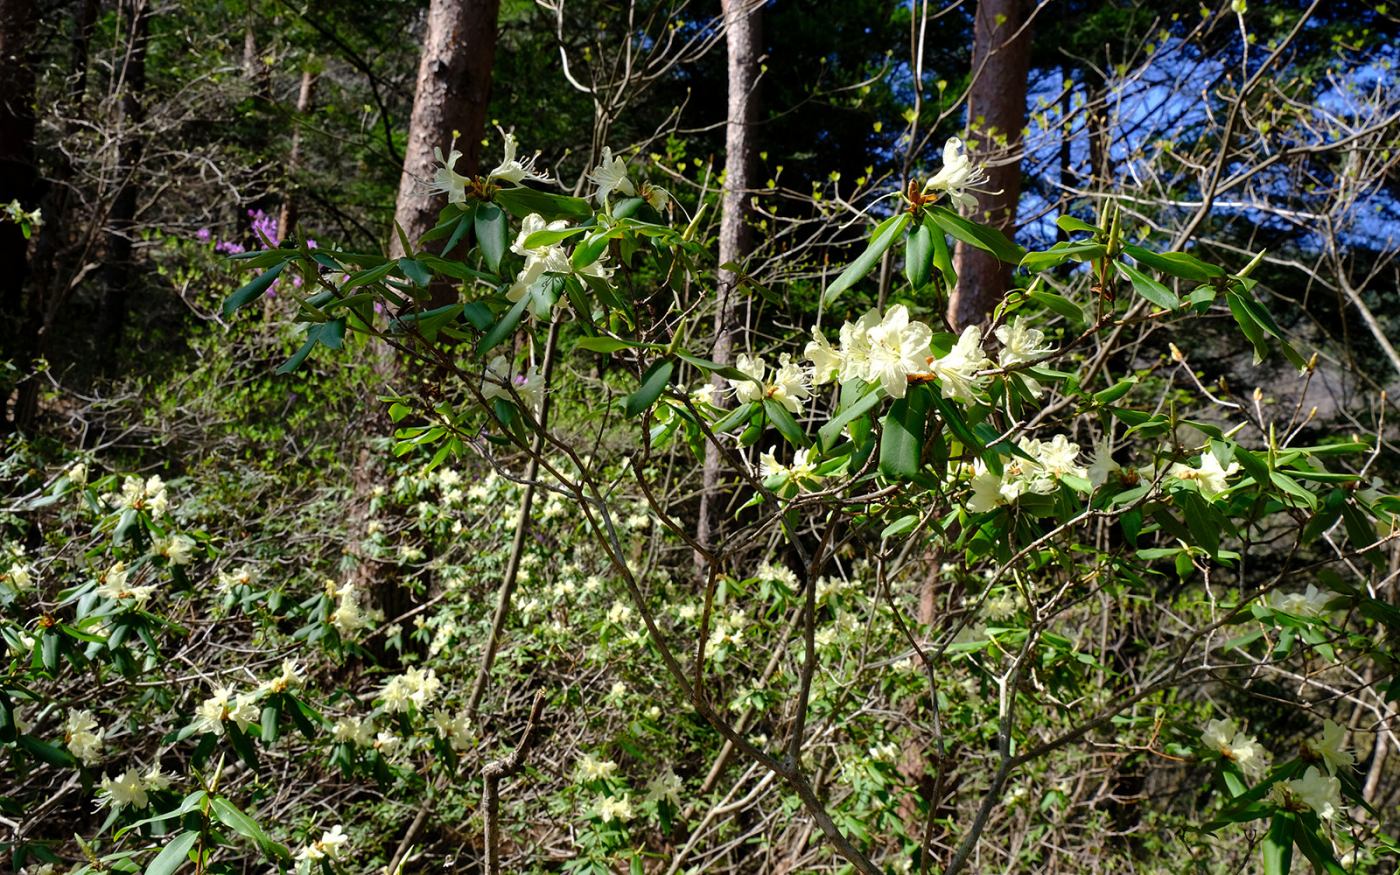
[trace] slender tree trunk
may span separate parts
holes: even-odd
[[[747,213],[753,175],[759,103],[757,87],[762,49],[761,4],[752,0],[722,0],[727,32],[728,100],[726,130],[725,176],[721,199],[721,214],[718,263],[724,265],[743,260],[753,247]],[[722,267],[717,273],[717,305],[714,324],[715,336],[711,358],[725,364],[731,360],[737,327],[737,274]],[[703,486],[697,524],[697,542],[708,548],[713,546],[715,525],[722,496],[720,488],[721,458],[718,448],[707,444],[703,473]],[[697,569],[703,565],[702,557],[696,556]],[[716,377],[717,387],[723,383]]]
[[[975,160],[987,162],[990,181],[986,190],[1000,193],[979,195],[978,220],[1009,231],[1014,226],[1020,190],[1020,155],[1026,116],[1027,80],[1031,47],[1029,20],[1033,5],[1027,0],[979,0],[974,20],[973,81],[969,95],[968,122],[970,150]],[[985,251],[959,243],[955,255],[958,283],[949,303],[948,319],[956,328],[983,321],[1001,298],[1009,282],[1010,268]]]
[[[33,371],[31,363],[47,355],[49,334],[46,326],[59,302],[60,246],[70,233],[69,211],[73,190],[71,184],[75,169],[62,149],[52,155],[53,167],[43,195],[43,225],[35,238],[30,274],[22,312],[21,340],[12,354],[24,372]],[[70,39],[70,66],[68,78],[68,103],[64,110],[63,130],[67,136],[73,136],[85,111],[90,47],[99,5],[97,0],[74,0],[73,23]],[[37,412],[41,384],[35,379],[25,379],[20,384],[14,406],[13,421],[17,429],[24,430],[30,425]]]
[[[302,75],[293,123],[291,141],[286,170],[287,175],[277,227],[278,231],[278,243],[292,238],[298,216],[298,206],[296,196],[297,183],[295,178],[301,166],[302,124],[310,109],[318,76],[314,71],[306,70]]]
[[[431,0],[394,219],[413,243],[434,226],[442,205],[441,198],[432,194],[425,184],[435,176],[434,148],[442,148],[446,154],[448,143],[456,136],[456,146],[463,154],[455,170],[468,175],[477,172],[485,127],[497,33],[498,0]],[[403,254],[396,232],[390,237],[390,254]]]
[[[126,39],[126,51],[115,73],[116,119],[116,159],[114,163],[115,191],[109,216],[106,261],[106,290],[98,327],[99,346],[106,368],[113,366],[126,325],[131,288],[135,280],[133,245],[138,188],[136,178],[142,155],[142,138],[136,130],[143,120],[143,95],[146,79],[145,64],[148,40],[150,7],[148,0],[121,0],[119,22]]]
[[[32,34],[37,23],[32,0],[0,0],[0,207],[17,199],[25,210],[34,209],[38,186],[38,175],[34,160],[35,119],[34,114],[35,74],[31,56]],[[25,279],[28,271],[28,241],[17,224],[0,219],[0,309],[11,316],[0,322],[0,339],[6,356],[14,355],[27,364],[26,348],[30,339],[22,336],[15,315],[21,312]],[[0,393],[0,423],[9,424],[9,388]]]

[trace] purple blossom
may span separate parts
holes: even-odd
[[[202,243],[207,243],[211,239],[212,233],[208,227],[202,227],[195,232],[195,239]]]

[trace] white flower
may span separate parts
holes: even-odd
[[[717,386],[712,382],[706,382],[690,392],[690,396],[691,402],[698,406],[708,406],[714,408],[718,408],[722,405],[720,401],[716,396]]]
[[[430,722],[434,729],[441,738],[445,739],[454,750],[462,751],[470,748],[473,737],[473,727],[465,711],[453,714],[443,709],[438,709],[432,715]]]
[[[1198,468],[1193,468],[1183,463],[1175,463],[1168,470],[1167,475],[1181,481],[1194,483],[1202,497],[1211,501],[1230,487],[1226,479],[1235,473],[1240,465],[1232,460],[1228,468],[1223,468],[1213,452],[1206,452],[1201,455]]]
[[[966,504],[966,508],[969,512],[978,513],[989,511],[1006,502],[1007,498],[1002,491],[1002,476],[992,472],[981,459],[974,461],[969,484],[974,492]]]
[[[300,849],[296,855],[296,860],[315,862],[325,859],[337,860],[341,858],[349,839],[340,824],[336,824],[317,841]]]
[[[221,589],[226,589],[241,585],[248,585],[252,583],[256,576],[252,570],[246,564],[237,569],[227,572],[221,570],[216,573],[216,585]]]
[[[645,801],[654,803],[663,800],[667,800],[678,805],[680,793],[683,788],[683,783],[670,767],[666,767],[662,772],[648,781]]]
[[[901,398],[905,396],[909,374],[922,371],[928,364],[931,329],[922,322],[910,321],[907,307],[897,305],[889,309],[880,323],[866,329],[867,352],[864,378],[870,382],[879,382],[890,397]]]
[[[169,537],[158,539],[153,543],[153,552],[168,559],[172,565],[187,565],[192,561],[195,542],[192,538],[184,535],[175,535]]]
[[[1212,719],[1206,726],[1201,737],[1204,745],[1227,759],[1235,762],[1247,779],[1255,783],[1264,776],[1269,766],[1270,754],[1251,736],[1244,734],[1232,719]]]
[[[618,767],[615,762],[608,760],[598,760],[590,754],[585,754],[579,762],[578,767],[580,778],[585,781],[608,779],[616,773]]]
[[[1087,475],[1092,486],[1096,488],[1106,483],[1110,475],[1121,467],[1112,458],[1113,449],[1111,443],[1106,437],[1095,443],[1092,459],[1087,467]]]
[[[69,750],[83,763],[90,766],[100,761],[104,730],[99,729],[94,716],[90,711],[80,709],[69,712],[65,722],[64,733],[65,743]]]
[[[357,631],[368,627],[382,618],[382,614],[376,609],[366,609],[361,604],[361,591],[352,583],[348,582],[342,587],[333,591],[338,598],[337,608],[331,613],[329,620],[341,636],[347,637]]]
[[[804,351],[804,357],[812,363],[812,373],[811,382],[813,386],[822,385],[837,379],[843,368],[844,360],[843,355],[829,344],[818,327],[813,326],[812,333],[814,339],[807,344]]]
[[[975,209],[978,200],[967,191],[985,191],[979,187],[990,181],[985,169],[979,164],[973,164],[965,152],[963,143],[957,136],[946,140],[943,152],[943,165],[936,175],[929,179],[923,187],[924,195],[937,191],[943,191],[958,208],[966,210]]]
[[[359,747],[368,747],[373,744],[376,730],[372,719],[361,719],[354,716],[346,716],[338,719],[334,725],[332,734],[333,740],[339,743],[353,744]]]
[[[1023,449],[1032,455],[1043,470],[1056,477],[1070,475],[1087,479],[1087,470],[1076,463],[1080,452],[1079,446],[1069,441],[1065,435],[1057,435],[1048,442],[1037,440],[1023,440],[1019,442]]]
[[[630,196],[636,196],[636,190],[627,176],[627,167],[622,158],[613,156],[610,147],[604,146],[601,163],[587,174],[587,178],[597,186],[596,196],[600,205],[606,205],[608,196],[615,190]]]
[[[1315,767],[1309,767],[1301,778],[1274,785],[1271,791],[1271,798],[1290,810],[1312,809],[1323,820],[1331,820],[1342,807],[1340,795],[1340,780],[1334,776],[1328,776]]]
[[[304,680],[298,662],[294,659],[283,659],[280,675],[263,683],[260,688],[263,692],[276,693],[283,693],[301,686]]]
[[[599,819],[606,822],[614,820],[624,821],[629,820],[633,817],[633,811],[630,802],[630,795],[625,795],[621,798],[605,797],[599,797],[595,807],[595,812]]]
[[[260,712],[255,703],[255,696],[247,694],[234,695],[232,686],[219,686],[211,689],[211,696],[204,700],[196,711],[197,722],[208,732],[222,734],[225,730],[225,721],[233,721],[241,731],[246,732],[249,726],[259,719]]]
[[[1343,747],[1345,728],[1329,719],[1325,721],[1321,737],[1317,740],[1305,742],[1306,749],[1315,757],[1322,760],[1328,772],[1335,775],[1339,770],[1351,770],[1355,764],[1355,755]]]
[[[568,223],[563,220],[548,222],[539,214],[530,214],[523,219],[520,231],[511,247],[511,251],[525,258],[525,264],[505,296],[509,301],[518,302],[532,287],[549,273],[566,274],[572,270],[568,254],[560,243],[544,244],[531,247],[526,245],[528,238],[541,231],[558,231],[568,227]]]
[[[17,591],[25,589],[31,586],[33,580],[31,570],[27,565],[20,563],[15,563],[5,575],[15,590]]]
[[[1238,732],[1237,724],[1233,720],[1227,719],[1213,719],[1208,722],[1201,735],[1202,743],[1213,751],[1222,752],[1229,749],[1230,741]]]
[[[878,744],[868,749],[868,753],[871,759],[878,762],[893,762],[898,758],[899,750],[898,745],[893,742],[885,742],[887,743]]]
[[[736,360],[736,369],[752,378],[740,380],[729,379],[729,381],[737,399],[741,403],[759,401],[764,397],[763,382],[767,372],[767,366],[762,356],[751,356],[741,353]]]
[[[464,203],[466,199],[466,185],[470,182],[469,178],[455,172],[455,165],[463,154],[458,150],[452,148],[445,159],[440,147],[435,147],[434,152],[435,158],[440,166],[436,172],[430,190],[434,193],[447,193],[449,203]]]
[[[501,180],[517,184],[527,180],[546,183],[552,181],[547,175],[534,170],[534,164],[539,156],[538,152],[528,160],[521,162],[517,157],[518,143],[513,133],[506,132],[498,127],[502,134],[504,154],[501,163],[487,174],[487,180]]]
[[[391,713],[407,711],[412,706],[422,710],[438,697],[441,687],[441,682],[437,677],[434,670],[417,667],[393,677],[387,682],[381,692],[385,710]]]
[[[1327,604],[1332,598],[1331,594],[1320,590],[1313,584],[1309,584],[1305,591],[1287,593],[1275,592],[1270,595],[1268,605],[1275,610],[1301,617],[1326,617],[1328,613]]]
[[[1029,326],[1024,315],[1017,315],[1009,325],[999,326],[995,332],[995,337],[1003,346],[999,356],[999,365],[1005,368],[1035,360],[1050,352],[1054,348],[1045,344],[1045,336],[1043,331]]]
[[[943,397],[971,404],[978,402],[974,392],[984,388],[988,378],[976,376],[978,371],[988,366],[990,362],[981,349],[982,334],[979,326],[971,325],[964,329],[957,342],[947,355],[933,361],[928,368],[938,378]]]
[[[820,481],[825,475],[817,474],[817,461],[812,456],[812,451],[806,448],[798,449],[794,452],[793,461],[790,466],[778,462],[776,458],[776,446],[760,456],[760,476],[765,479],[775,476],[785,476],[795,482],[806,481]]]
[[[83,462],[76,462],[64,472],[64,476],[67,477],[73,487],[81,487],[86,484],[88,475],[88,468]]]
[[[149,803],[145,784],[141,775],[135,768],[130,768],[115,779],[104,775],[101,781],[99,795],[99,808],[109,804],[114,808],[130,807],[138,810],[146,808]]]
[[[167,789],[171,786],[172,780],[170,776],[166,775],[158,764],[154,764],[140,777],[144,787],[148,790],[154,790],[158,791]]]
[[[660,213],[672,200],[670,193],[666,189],[647,183],[641,183],[640,194],[654,210]]]
[[[771,384],[766,387],[765,392],[766,396],[777,402],[794,414],[802,411],[802,402],[811,396],[807,384],[807,376],[804,370],[792,360],[789,354],[785,353],[780,356],[779,366],[774,372]]]

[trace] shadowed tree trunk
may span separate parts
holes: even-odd
[[[99,318],[98,336],[104,367],[113,367],[126,325],[131,288],[135,280],[133,249],[138,188],[135,179],[141,160],[143,141],[136,129],[142,123],[150,8],[148,0],[121,0],[119,22],[125,42],[125,51],[114,76],[114,96],[116,100],[116,158],[114,164],[115,191],[109,216],[106,261],[106,289]]]
[[[33,210],[37,193],[38,174],[34,162],[34,109],[35,75],[31,56],[32,34],[37,23],[33,3],[28,0],[0,0],[0,207],[17,199],[25,210]],[[21,312],[23,287],[28,270],[28,241],[17,224],[0,218],[0,306],[8,316],[0,333],[6,356],[14,356],[22,366],[30,360],[25,351],[29,339],[22,336],[17,315]],[[0,397],[0,422],[10,423],[8,412],[9,388]]]
[[[427,187],[435,172],[434,148],[441,148],[446,154],[448,144],[456,135],[456,147],[463,153],[455,170],[468,176],[477,172],[487,112],[497,34],[498,0],[431,0],[394,219],[413,243],[434,226],[442,203]],[[394,256],[403,254],[397,233],[391,234],[389,249]]]
[[[1027,78],[1032,44],[1028,23],[1032,8],[1030,0],[979,0],[974,20],[973,81],[969,94],[968,123],[969,150],[975,161],[986,162],[990,180],[985,189],[998,194],[979,194],[978,220],[1008,231],[1014,225],[1020,190],[1021,135],[1026,121]],[[948,320],[957,328],[983,321],[1001,298],[1009,281],[1010,268],[988,252],[958,243],[955,254],[958,283],[949,303]]]
[[[721,266],[742,260],[752,248],[747,213],[756,151],[756,127],[759,105],[757,87],[762,50],[761,3],[754,0],[723,0],[727,42],[728,98],[726,132],[725,179],[722,193],[718,259]],[[712,359],[727,364],[732,359],[737,323],[736,273],[721,267],[717,274],[717,304]],[[703,487],[697,525],[697,542],[707,547],[712,546],[718,507],[723,498],[720,488],[721,460],[718,448],[707,444],[703,475]],[[724,382],[716,376],[717,388]],[[697,568],[703,564],[697,555]]]
[[[301,162],[302,125],[310,110],[318,77],[312,70],[305,70],[302,75],[295,113],[292,124],[292,134],[286,170],[287,179],[278,220],[278,243],[292,238],[298,216],[296,193],[297,184],[295,178],[300,168]]]

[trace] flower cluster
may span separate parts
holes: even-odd
[[[241,732],[246,732],[249,726],[258,721],[261,712],[257,705],[257,693],[242,693],[235,695],[232,686],[225,685],[212,688],[210,696],[201,703],[196,712],[196,723],[203,731],[222,735],[226,730],[226,723],[231,720]]]
[[[533,365],[522,372],[515,373],[512,363],[504,355],[497,355],[488,363],[481,387],[482,395],[488,402],[497,398],[512,402],[511,388],[521,398],[532,412],[538,414],[542,406],[545,389],[543,377]]]
[[[564,276],[571,273],[603,280],[611,278],[613,269],[606,265],[608,258],[606,251],[589,264],[575,266],[572,262],[570,254],[560,242],[544,242],[528,246],[530,236],[545,231],[561,231],[568,227],[566,221],[547,222],[540,214],[530,214],[522,220],[521,228],[510,250],[525,259],[525,264],[505,295],[512,302],[518,302],[551,275]],[[538,319],[548,316],[552,301],[545,296],[533,295],[531,311]]]
[[[167,789],[171,783],[170,777],[162,772],[158,765],[154,765],[144,773],[135,768],[129,768],[123,773],[114,778],[104,775],[100,783],[98,802],[99,808],[109,805],[115,809],[129,807],[138,810],[145,809],[149,804],[148,792]]]
[[[441,688],[441,683],[433,669],[424,669],[420,667],[410,669],[404,673],[390,678],[381,691],[385,711],[390,713],[407,712],[411,707],[421,710],[437,698]]]
[[[344,586],[337,588],[333,581],[327,581],[326,587],[328,595],[338,599],[337,607],[332,611],[329,619],[341,636],[349,636],[358,631],[369,627],[383,620],[383,613],[377,609],[365,607],[362,602],[364,593],[352,582],[347,582]]]
[[[110,494],[103,497],[104,502],[124,510],[143,510],[149,513],[152,519],[158,519],[165,515],[169,508],[166,484],[159,475],[153,475],[143,481],[140,477],[127,476],[122,483],[120,494]]]
[[[729,381],[739,403],[757,402],[766,399],[776,402],[792,413],[802,413],[804,400],[809,399],[808,376],[802,367],[793,361],[787,353],[780,356],[778,366],[769,373],[769,366],[763,357],[740,354],[736,360],[736,368],[750,379],[733,379]]]
[[[155,585],[145,585],[129,584],[130,570],[125,562],[117,561],[99,576],[99,584],[95,590],[97,594],[117,602],[129,602],[136,608],[144,607],[156,589]]]
[[[298,871],[311,871],[313,864],[326,860],[340,860],[349,842],[349,836],[345,834],[341,825],[337,824],[324,833],[320,839],[299,849],[296,855],[298,863]]]
[[[1014,501],[1024,494],[1048,494],[1054,492],[1062,478],[1071,477],[1089,480],[1089,470],[1077,462],[1082,449],[1063,435],[1057,435],[1048,441],[1025,437],[1018,439],[1017,444],[1020,453],[1006,460],[999,474],[993,471],[980,459],[972,465],[970,483],[973,493],[965,505],[970,512],[984,512]]]
[[[1204,452],[1201,456],[1197,467],[1192,467],[1184,463],[1175,463],[1166,471],[1168,476],[1181,482],[1193,484],[1204,499],[1213,500],[1225,492],[1229,487],[1227,479],[1238,470],[1239,464],[1232,460],[1228,467],[1223,467],[1213,452]]]
[[[533,167],[540,153],[523,161],[517,157],[518,144],[514,134],[497,128],[502,132],[504,154],[501,163],[485,175],[488,182],[498,181],[518,185],[526,181],[546,183],[551,181],[547,175],[536,171]],[[467,188],[474,180],[456,172],[455,168],[463,153],[454,148],[455,141],[449,148],[449,153],[445,158],[440,147],[434,149],[434,155],[439,165],[430,188],[435,193],[447,193],[449,203],[464,203],[467,199]]]
[[[100,761],[105,730],[100,729],[93,714],[89,710],[79,709],[68,712],[64,727],[64,737],[65,743],[71,753],[84,764],[90,766]]]

